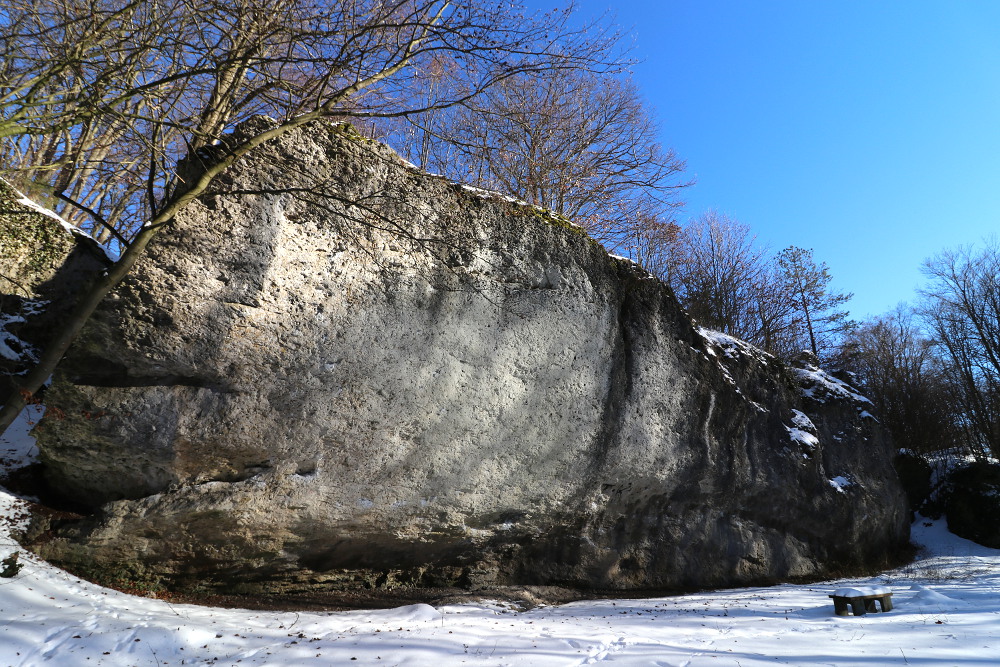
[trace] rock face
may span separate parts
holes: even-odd
[[[88,278],[107,266],[107,257],[88,236],[71,232],[63,222],[28,201],[4,180],[0,179],[0,401],[5,401],[12,388],[11,377],[25,371],[46,344],[61,315],[73,302],[77,293],[85,286]]]
[[[226,173],[214,192],[187,209],[150,247],[148,257],[97,314],[55,378],[46,400],[66,417],[44,421],[39,436],[42,460],[53,486],[94,511],[83,519],[52,523],[33,547],[49,559],[86,571],[144,573],[183,585],[289,590],[407,583],[430,585],[557,584],[626,589],[726,585],[814,575],[877,562],[907,539],[907,502],[891,466],[891,454],[862,399],[817,369],[793,370],[736,340],[696,331],[668,288],[627,261],[611,257],[580,229],[547,212],[420,173],[383,146],[362,139],[343,126],[313,125],[263,147]]]
[[[949,530],[958,535],[988,547],[1000,549],[1000,465],[989,462],[979,461],[958,469],[949,475],[947,497],[945,506]]]

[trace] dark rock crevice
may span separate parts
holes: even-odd
[[[189,376],[188,377],[175,375],[157,376],[111,375],[84,376],[73,376],[73,384],[84,387],[119,388],[157,387],[186,387],[210,389],[215,392],[225,392],[230,390],[204,378]]]

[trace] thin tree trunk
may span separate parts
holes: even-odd
[[[43,352],[36,366],[24,376],[14,379],[14,388],[0,412],[0,433],[4,432],[14,421],[33,396],[49,378],[68,349],[105,296],[124,279],[155,234],[161,227],[145,227],[119,261],[99,276],[84,293],[63,326]]]

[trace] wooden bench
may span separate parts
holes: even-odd
[[[875,586],[873,587],[845,588],[839,589],[829,596],[833,599],[836,616],[849,616],[848,607],[852,609],[854,616],[860,616],[870,612],[877,612],[876,601],[880,607],[882,612],[892,611],[892,591],[885,587]]]

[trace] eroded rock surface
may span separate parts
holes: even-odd
[[[907,539],[907,506],[879,432],[862,399],[806,397],[794,371],[733,339],[697,332],[666,286],[601,249],[578,228],[543,211],[428,176],[402,163],[391,150],[330,125],[313,125],[263,147],[226,173],[215,191],[190,207],[156,240],[132,277],[102,307],[55,377],[47,400],[66,416],[45,421],[38,437],[48,477],[67,496],[94,509],[89,518],[53,523],[34,549],[77,570],[161,577],[175,584],[292,590],[332,586],[562,584],[625,589],[728,585],[802,576],[875,563]]]
[[[107,266],[107,258],[94,241],[81,233],[74,232],[56,216],[32,203],[4,180],[0,178],[0,401],[5,401],[10,391],[14,390],[13,377],[23,373],[31,366],[78,295],[96,273]]]

